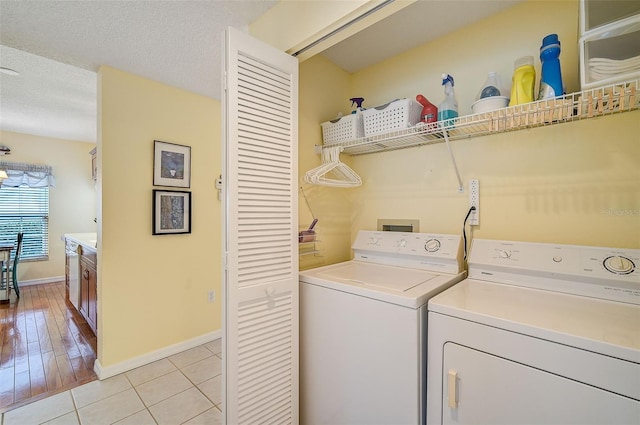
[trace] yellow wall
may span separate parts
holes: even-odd
[[[96,213],[96,190],[92,181],[90,151],[95,145],[88,143],[3,131],[0,135],[0,144],[9,146],[12,151],[10,155],[0,157],[1,161],[46,165],[50,165],[57,185],[50,188],[49,244],[49,261],[22,261],[18,270],[18,281],[37,280],[41,279],[48,280],[54,277],[63,277],[65,273],[65,260],[64,243],[61,239],[62,234],[73,232],[96,232],[94,220]]]
[[[465,185],[471,177],[480,180],[480,225],[474,229],[474,237],[481,238],[640,248],[640,169],[640,148],[637,142],[640,119],[640,111],[547,127],[452,142],[458,165]],[[355,157],[353,168],[363,176],[365,183],[352,198],[354,215],[353,229],[374,229],[378,218],[418,218],[421,222],[421,231],[460,234],[464,217],[468,209],[468,191],[459,195],[456,177],[444,143],[406,150]]]
[[[451,142],[465,187],[472,177],[480,180],[480,225],[474,229],[474,237],[639,248],[640,244],[640,147],[636,141],[640,130],[640,111],[602,118]],[[558,2],[531,1],[517,5],[495,16],[346,77],[334,71],[341,86],[347,81],[347,89],[337,96],[343,101],[355,95],[366,97],[365,106],[372,106],[402,97],[413,98],[420,92],[437,105],[444,97],[439,75],[444,71],[454,75],[461,115],[470,114],[471,106],[489,71],[498,71],[504,79],[510,81],[514,59],[524,55],[534,55],[539,79],[540,67],[538,53],[542,37],[553,32],[558,33],[562,44],[561,63],[567,93],[579,91],[578,44],[578,0]],[[364,179],[363,187],[355,189],[332,189],[324,201],[311,196],[308,201],[322,204],[325,212],[341,210],[341,217],[350,210],[351,239],[358,229],[375,229],[379,218],[420,219],[421,231],[461,234],[463,218],[468,210],[468,191],[459,195],[456,176],[444,143],[422,147],[351,157],[341,155]],[[307,143],[318,138],[320,122],[333,118],[336,112],[349,110],[344,104],[313,103],[303,99],[301,115],[318,115],[316,127],[301,125],[301,176],[309,167],[302,157],[309,154]],[[328,67],[317,60],[310,60],[301,65],[301,88],[317,83],[316,95],[322,94],[332,84],[318,79]],[[323,232],[338,233],[347,227],[340,221],[319,216]],[[327,249],[341,252],[337,242]],[[348,253],[336,261],[350,258]]]
[[[98,270],[98,342],[98,360],[105,367],[220,329],[221,323],[221,237],[220,206],[214,184],[221,170],[220,122],[221,118],[220,102],[104,66],[99,69],[99,132],[98,151],[101,194]],[[191,147],[191,185],[192,207],[192,234],[152,236],[153,145],[155,139]],[[207,303],[208,290],[216,290],[216,302]]]
[[[350,199],[353,189],[336,188],[305,183],[302,179],[307,171],[320,165],[320,157],[315,153],[314,146],[323,143],[319,123],[335,116],[337,111],[348,111],[350,104],[344,93],[348,93],[350,76],[331,62],[320,55],[300,64],[299,107],[299,172],[301,179],[301,187],[318,222],[317,226],[320,254],[301,256],[299,266],[303,269],[341,261],[350,256],[351,234]],[[308,226],[312,220],[312,216],[301,192],[299,198],[299,226]],[[343,156],[343,162],[350,164],[350,158]]]

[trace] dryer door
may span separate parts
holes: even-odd
[[[635,400],[519,363],[449,342],[444,347],[442,424],[449,424],[567,424],[621,424],[636,423],[640,415],[640,402]]]

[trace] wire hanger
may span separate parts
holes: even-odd
[[[339,157],[340,153],[343,149],[341,146],[335,146],[333,147],[323,148],[321,156],[323,162],[320,166],[308,171],[304,177],[304,181],[312,184],[339,187],[356,187],[362,185],[362,180],[358,174],[345,164],[340,161]]]

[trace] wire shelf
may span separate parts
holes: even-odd
[[[640,79],[629,82],[614,84],[570,94],[557,98],[538,101],[504,108],[490,112],[470,115],[428,124],[421,123],[410,128],[333,144],[343,146],[343,154],[358,155],[406,148],[444,142],[444,130],[450,140],[456,140],[563,123],[636,110],[640,109]]]

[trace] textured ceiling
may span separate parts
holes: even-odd
[[[213,98],[220,99],[222,31],[228,26],[245,28],[277,2],[269,0],[222,1],[218,0],[132,1],[85,0],[81,1],[16,1],[0,0],[0,65],[20,72],[19,77],[0,73],[0,129],[16,132],[91,142],[96,141],[96,71],[103,64]]]
[[[126,1],[82,0],[15,1],[0,0],[0,65],[20,72],[19,77],[0,73],[0,128],[4,130],[64,139],[96,142],[96,73],[99,66],[106,65],[215,99],[220,99],[222,32],[228,26],[244,28],[278,2],[274,0],[130,0]],[[325,56],[349,72],[354,72],[511,6],[521,0],[420,0],[401,11],[323,52]]]

